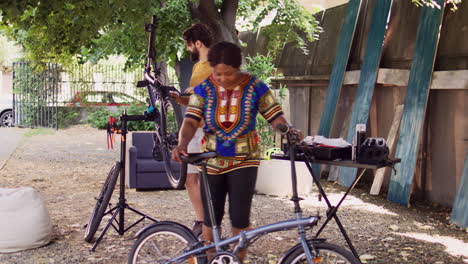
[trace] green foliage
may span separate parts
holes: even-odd
[[[59,107],[57,112],[58,126],[61,129],[68,127],[75,124],[79,123],[80,112],[79,109],[72,107]]]
[[[19,63],[15,65],[15,78],[13,78],[13,92],[16,97],[16,102],[19,109],[16,123],[20,125],[30,127],[43,126],[56,127],[55,119],[51,117],[55,111],[56,99],[53,95],[55,90],[57,89],[54,75],[55,65],[49,64],[47,70],[37,71],[28,63]]]
[[[88,112],[88,117],[87,115],[86,123],[90,124],[92,127],[100,129],[106,129],[108,121],[109,116],[114,116],[112,117],[118,118],[118,113],[114,112],[111,111],[105,108],[97,108],[92,111]]]
[[[125,107],[120,107],[116,113],[105,108],[95,108],[89,111],[86,121],[86,123],[91,125],[92,127],[100,129],[106,129],[108,121],[109,115],[119,120],[119,116],[123,111]],[[132,121],[127,123],[127,131],[155,131],[155,126],[154,122]],[[128,115],[139,115],[143,114],[147,107],[143,105],[132,105],[126,108]]]
[[[252,57],[246,57],[247,62],[244,67],[245,70],[255,76],[269,86],[273,77],[279,77],[276,73],[276,69],[273,63],[273,57],[271,56],[257,55]],[[275,141],[275,131],[271,126],[261,115],[257,115],[257,123],[256,127],[260,138],[260,144],[261,153],[264,153],[268,148],[274,147]],[[282,86],[279,93],[280,97],[285,92],[286,88]]]
[[[133,122],[129,122],[127,123],[127,127],[129,131],[155,131],[155,126],[154,122],[134,121]],[[128,113],[126,114],[131,115],[140,115],[144,113],[147,109],[147,106],[143,105],[132,105],[126,108]]]
[[[272,61],[274,59],[270,56],[266,56],[258,54],[255,56],[249,57],[245,57],[247,62],[245,66],[245,70],[255,76],[266,84],[269,85],[273,76],[275,70],[276,70],[275,66]]]
[[[268,37],[268,41],[267,48],[274,59],[287,43],[294,43],[303,50],[304,54],[308,54],[307,46],[307,42],[311,42],[318,39],[318,34],[323,31],[315,17],[296,1],[286,1],[278,0],[262,1],[258,0],[254,1],[242,0],[239,3],[239,16],[240,16],[251,24],[253,30],[260,31]],[[271,24],[261,28],[261,22],[274,12],[276,12]]]
[[[143,30],[145,23],[149,22],[153,13],[160,19],[156,36],[156,43],[158,60],[168,62],[172,67],[175,61],[183,56],[185,52],[185,46],[181,34],[183,30],[196,20],[192,18],[188,3],[198,6],[201,1],[189,0],[154,1],[138,0],[49,0],[45,1],[35,0],[0,1],[0,28],[10,37],[18,41],[26,49],[26,59],[35,62],[56,62],[64,65],[68,65],[76,61],[81,62],[89,61],[96,62],[111,55],[124,55],[127,59],[127,67],[143,65],[147,46],[147,35]],[[277,0],[239,0],[239,10],[230,10],[239,18],[258,26],[270,11],[278,12],[272,24],[266,28],[275,55],[286,42],[294,40],[303,48],[306,40],[314,40],[318,29],[317,23],[311,14],[299,5],[296,0],[283,1]],[[222,15],[218,9],[216,14],[203,14],[203,20],[212,17],[221,19]],[[296,30],[306,33],[306,38],[300,37]],[[217,7],[222,7],[223,1],[216,0]],[[222,21],[212,21],[213,23],[225,26]]]

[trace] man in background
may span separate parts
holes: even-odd
[[[213,40],[212,33],[206,25],[202,24],[194,24],[183,32],[183,36],[187,50],[190,53],[192,62],[196,62],[193,67],[189,87],[183,93],[193,93],[193,88],[202,82],[210,76],[212,71],[208,61],[208,54],[209,48],[212,44]],[[187,175],[185,186],[190,200],[194,209],[196,218],[192,230],[195,234],[197,236],[201,235],[204,216],[200,190],[200,181],[199,172],[196,166],[188,164]],[[201,141],[203,137],[203,130],[201,126],[197,130],[195,135],[188,146],[188,153],[197,153],[201,152]],[[180,105],[187,105],[189,100],[188,97],[179,96],[175,93],[172,93],[172,95]]]

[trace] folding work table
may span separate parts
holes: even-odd
[[[388,166],[392,167],[396,163],[400,162],[400,159],[390,160],[382,164],[378,165],[359,163],[352,160],[321,160],[315,159],[312,155],[304,153],[297,153],[295,160],[305,162],[308,169],[319,192],[319,197],[323,197],[328,207],[328,209],[326,213],[327,217],[324,223],[320,227],[315,236],[316,239],[321,233],[331,219],[334,219],[353,254],[359,259],[359,256],[341,222],[336,214],[339,208],[350,192],[363,176],[366,170],[371,169],[377,169]],[[320,182],[320,177],[319,177],[313,173],[312,164],[322,164],[347,167],[352,167],[362,169],[359,174],[354,180],[336,205],[332,205],[327,196]],[[279,155],[271,155],[272,158],[278,159],[289,160],[289,156]]]

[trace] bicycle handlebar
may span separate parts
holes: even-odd
[[[213,158],[217,156],[217,153],[215,152],[206,152],[204,153],[189,153],[189,156],[180,155],[181,160],[186,163],[195,164],[200,162],[206,159]]]

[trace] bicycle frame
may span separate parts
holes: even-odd
[[[287,220],[267,225],[247,231],[242,231],[239,235],[213,243],[209,245],[194,249],[187,252],[175,258],[168,261],[168,263],[178,263],[189,257],[200,253],[213,248],[218,247],[223,247],[229,245],[233,243],[239,242],[233,252],[235,254],[242,248],[246,247],[252,239],[270,233],[281,231],[289,230],[300,227],[304,228],[316,225],[318,221],[318,217],[314,216],[309,217],[291,220]]]
[[[144,71],[144,81],[138,82],[137,87],[147,87],[148,94],[149,96],[150,106],[155,113],[155,123],[157,131],[156,136],[163,148],[167,148],[168,143],[166,139],[167,125],[166,120],[160,120],[166,118],[167,115],[165,106],[165,102],[169,100],[169,93],[170,87],[163,85],[161,81],[157,77],[159,70],[155,64],[156,58],[156,51],[154,48],[155,31],[157,24],[157,17],[153,15],[151,24],[147,25],[146,29],[149,33],[149,37],[147,53],[147,59]],[[160,103],[160,108],[155,107],[158,100]],[[154,64],[154,75],[152,75],[152,64]]]
[[[238,235],[227,239],[221,240],[219,234],[218,226],[214,224],[212,228],[214,237],[214,242],[209,245],[194,249],[187,252],[169,261],[169,263],[177,263],[185,259],[190,256],[195,255],[210,249],[215,248],[217,252],[220,252],[224,246],[239,242],[233,251],[234,255],[238,253],[241,248],[246,248],[251,240],[259,236],[269,233],[297,228],[299,236],[300,243],[304,250],[308,263],[312,264],[312,255],[316,256],[317,252],[310,252],[306,236],[306,227],[311,227],[317,224],[319,217],[317,216],[303,218],[302,211],[299,203],[301,199],[298,195],[297,190],[297,181],[295,163],[296,148],[295,144],[292,144],[296,139],[294,135],[287,135],[291,165],[291,170],[292,190],[293,194],[291,199],[294,204],[294,211],[296,218],[292,220],[288,220],[267,225],[247,231],[243,231]],[[216,222],[214,218],[214,212],[210,190],[206,178],[206,167],[207,162],[205,161],[201,162],[203,182],[205,189],[205,193],[208,204],[209,213],[212,224]],[[311,250],[315,251],[314,246]]]

